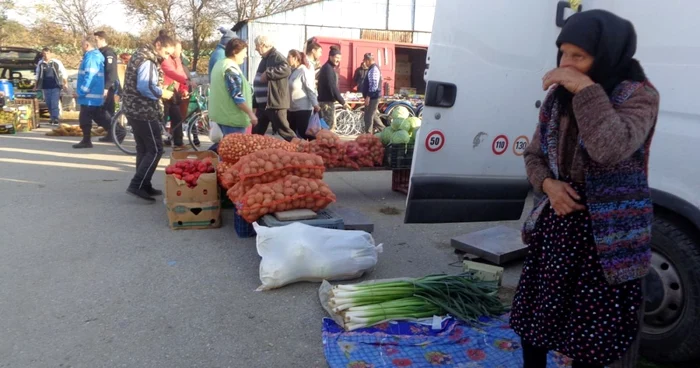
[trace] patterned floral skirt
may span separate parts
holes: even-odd
[[[609,285],[604,277],[595,246],[588,211],[578,212],[562,217],[556,215],[550,205],[543,210],[537,223],[514,300],[510,324],[522,339],[535,346],[560,352],[575,360],[584,363],[606,365],[620,359],[636,337],[639,329],[639,309],[642,305],[641,279],[617,285]]]

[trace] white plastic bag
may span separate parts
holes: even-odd
[[[218,124],[214,122],[210,122],[209,139],[214,143],[218,143],[223,137],[223,133],[221,129]]]
[[[372,269],[377,263],[378,253],[382,253],[382,244],[376,245],[371,235],[363,231],[338,230],[315,227],[296,222],[289,225],[278,227],[266,227],[253,223],[257,236],[257,250],[262,259],[260,265],[259,274],[262,284],[257,290],[269,290],[300,281],[319,282],[326,280],[346,280],[360,277],[365,272]]]

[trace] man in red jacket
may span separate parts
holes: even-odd
[[[174,89],[174,94],[171,99],[164,101],[164,111],[165,119],[170,118],[171,133],[173,141],[173,150],[177,151],[186,149],[183,143],[183,135],[182,122],[183,118],[180,108],[180,102],[184,99],[189,98],[189,90],[190,80],[182,64],[180,55],[177,51],[182,49],[181,42],[178,40],[174,53],[163,61],[161,65],[164,75],[164,86],[169,89]],[[170,142],[165,141],[163,145],[169,145]]]

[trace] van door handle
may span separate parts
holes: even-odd
[[[453,106],[456,100],[457,88],[455,84],[451,83],[432,81],[428,81],[426,88],[425,106],[448,108]]]

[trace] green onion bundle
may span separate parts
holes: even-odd
[[[336,285],[331,289],[328,308],[342,317],[346,329],[351,331],[360,328],[368,327],[387,320],[414,319],[431,317],[437,315],[449,314],[461,320],[469,322],[477,322],[479,317],[484,316],[490,317],[502,315],[507,309],[497,296],[498,287],[496,283],[476,280],[469,273],[457,275],[433,275],[416,279],[370,283],[353,285]]]

